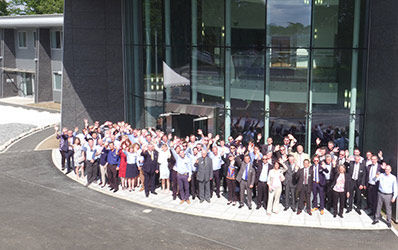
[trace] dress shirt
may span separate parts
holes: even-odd
[[[221,165],[225,163],[224,162],[221,158],[221,154],[219,153],[216,155],[214,155],[212,151],[211,153],[210,151],[209,156],[212,160],[213,170],[214,171],[221,169]]]
[[[86,152],[86,159],[87,161],[96,160],[96,155],[95,155],[98,149],[94,145],[91,149],[88,145],[84,147],[84,151]]]
[[[137,152],[133,152],[133,153],[125,151],[122,152],[124,152],[126,156],[126,160],[127,164],[136,164],[138,160],[139,154],[138,156]]]
[[[191,160],[186,154],[183,158],[175,152],[175,151],[172,147],[171,151],[176,161],[176,165],[175,165],[177,173],[178,173],[183,175],[188,174],[190,178],[192,174],[190,163],[191,165]]]
[[[120,160],[120,158],[117,153],[117,151],[115,148],[113,151],[109,150],[107,158],[108,163],[112,165],[118,165]]]
[[[329,181],[330,181],[331,176],[332,168],[331,164],[325,164],[325,168],[329,171],[326,173],[327,172],[323,172],[326,180]]]
[[[381,173],[377,179],[376,177],[376,181],[379,181],[379,191],[385,194],[393,194],[393,198],[396,199],[397,197],[397,181],[396,177],[392,174],[391,173],[388,175],[384,173]]]
[[[263,165],[263,167],[259,177],[259,181],[262,182],[267,182],[268,178],[268,172],[269,166],[268,162],[267,164],[262,163]]]
[[[376,166],[373,164],[370,165],[369,174],[369,178],[368,183],[372,185],[375,185],[376,184],[375,179],[374,181],[377,171],[377,166]]]
[[[359,163],[354,163],[354,166],[352,178],[354,180],[358,180],[359,169],[360,165]]]
[[[195,154],[197,155],[190,154],[186,155],[188,156],[190,160],[190,165],[192,173],[193,172],[197,172],[197,167],[195,165],[196,161],[201,157],[201,154],[199,153]]]
[[[248,180],[249,165],[250,164],[246,164],[245,170],[243,175],[242,179],[246,181]]]
[[[309,168],[304,168],[303,172],[304,170],[304,177],[303,184],[306,185],[308,184]]]
[[[319,182],[319,165],[314,165],[314,172],[313,181],[315,182]]]

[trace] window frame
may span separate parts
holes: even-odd
[[[26,49],[28,48],[27,37],[27,32],[25,31],[20,30],[22,31],[17,31],[17,36],[18,48],[21,49]],[[21,41],[20,34],[23,33],[25,34],[24,39],[25,39],[24,44],[26,46],[21,46]]]
[[[50,33],[50,46],[51,50],[62,50],[63,48],[63,31],[61,30],[51,30]],[[57,35],[53,36],[53,33],[57,34],[59,31],[60,37],[60,46],[59,48],[55,47],[53,47],[54,42],[53,39],[54,39],[53,37],[57,38]]]
[[[60,74],[60,71],[54,71],[52,72],[53,78],[52,76],[53,81],[52,85],[53,91],[62,91],[62,71]],[[60,76],[60,88],[56,88],[56,77],[59,76]]]

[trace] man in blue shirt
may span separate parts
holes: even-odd
[[[108,176],[110,187],[111,185],[110,191],[112,191],[112,189],[114,193],[118,191],[118,183],[117,168],[120,161],[120,158],[116,149],[113,142],[109,142],[109,149],[107,157],[108,166],[107,169]]]
[[[171,152],[176,160],[177,182],[178,180],[179,191],[181,196],[181,200],[180,204],[184,204],[184,200],[187,204],[190,204],[189,195],[189,183],[191,180],[192,171],[191,166],[191,159],[187,156],[185,156],[185,152],[182,149],[178,155],[174,149],[175,148],[171,148]]]
[[[385,173],[379,174],[381,173],[376,173],[375,181],[379,181],[378,198],[377,208],[374,220],[372,224],[378,223],[380,216],[382,206],[384,205],[386,209],[387,219],[387,224],[388,228],[391,228],[392,203],[394,203],[396,199],[398,194],[397,189],[397,180],[395,176],[391,172],[391,166],[387,165],[385,168]]]
[[[98,158],[97,156],[102,152],[97,152],[98,148],[94,146],[94,142],[92,138],[89,138],[86,147],[84,147],[86,162],[87,183],[86,186],[88,186],[93,182],[94,182],[97,176],[98,168]]]

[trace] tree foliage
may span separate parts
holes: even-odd
[[[7,4],[6,0],[0,0],[0,16],[5,16],[9,15],[9,12],[7,6],[8,8],[8,2]]]
[[[11,14],[18,15],[44,14],[48,14],[63,13],[64,1],[65,0],[11,0],[9,3],[8,9]]]

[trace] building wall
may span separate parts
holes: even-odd
[[[121,5],[121,0],[107,1],[103,0],[66,0],[64,18],[64,47],[63,70],[62,109],[62,126],[73,127],[83,125],[83,119],[98,120],[102,122],[106,120],[118,121],[124,119],[124,98],[123,75],[122,32]]]
[[[365,148],[373,151],[382,150],[386,160],[393,168],[393,173],[397,174],[398,140],[398,83],[398,71],[395,69],[398,64],[398,43],[396,39],[398,35],[398,20],[395,15],[398,11],[398,2],[395,0],[373,0],[371,4],[370,34],[368,79],[365,122]],[[397,220],[397,214],[395,209],[395,220]]]
[[[2,57],[3,55],[2,64],[3,67],[12,68],[16,68],[16,59],[15,42],[14,29],[3,29],[2,49]],[[2,73],[2,98],[13,96],[16,96],[18,91],[14,84],[10,83],[11,79],[16,85],[17,81],[17,75],[10,73]]]
[[[53,80],[51,68],[51,60],[50,37],[50,30],[47,28],[39,28],[39,38],[37,52],[37,56],[39,64],[36,74],[37,83],[36,84],[38,90],[35,95],[35,102],[45,102],[53,100]]]
[[[16,68],[34,70],[35,68],[35,64],[34,60],[35,56],[34,39],[33,31],[37,30],[33,28],[18,28],[20,29],[15,29],[14,35],[15,35],[16,67]],[[27,41],[26,42],[27,47],[25,48],[20,48],[19,45],[18,32],[26,32],[26,37]]]
[[[61,49],[57,49],[51,48],[51,65],[52,73],[57,72],[62,72],[62,64],[63,48],[63,44]],[[62,93],[61,90],[56,90],[58,89],[53,88],[53,100],[56,102],[61,102]],[[62,31],[62,29],[51,28],[50,31]],[[52,75],[52,80],[54,81],[54,75]],[[53,85],[54,87],[54,83],[53,82]]]

